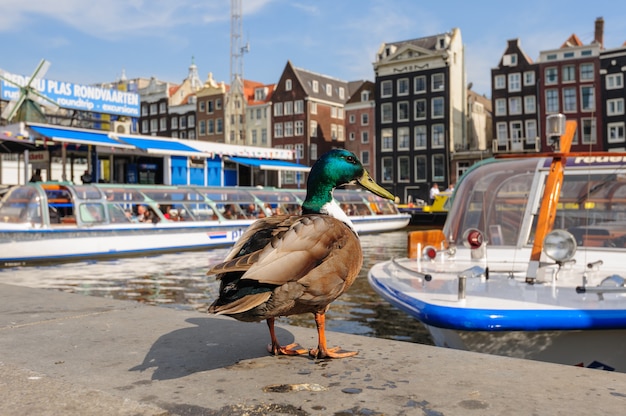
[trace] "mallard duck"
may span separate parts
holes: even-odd
[[[283,215],[259,219],[246,230],[222,263],[211,266],[208,275],[215,274],[220,281],[219,297],[209,308],[210,313],[230,316],[241,321],[267,321],[271,342],[267,350],[274,355],[298,355],[308,353],[296,343],[281,347],[276,337],[274,327],[275,317],[313,312],[318,332],[318,347],[307,352],[314,358],[342,358],[356,355],[356,351],[342,351],[340,347],[328,348],[325,335],[325,315],[331,303],[351,286],[362,266],[362,252],[359,239],[348,217],[333,199],[333,189],[344,184],[355,183],[377,195],[393,200],[394,196],[379,185],[372,179],[354,154],[343,149],[335,149],[323,155],[313,166],[308,177],[306,198],[302,205],[302,215],[289,216]]]

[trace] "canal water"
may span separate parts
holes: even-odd
[[[213,276],[206,276],[207,265],[223,260],[229,248],[219,248],[206,251],[189,252],[103,261],[80,262],[46,266],[5,269],[0,271],[0,282],[36,288],[54,289],[78,294],[111,298],[180,309],[195,310],[205,314],[208,307],[217,296],[219,285]],[[374,292],[368,284],[367,273],[370,267],[378,262],[405,255],[408,229],[399,231],[361,236],[364,258],[364,264],[359,276],[351,288],[331,305],[326,324],[328,330],[374,337],[413,342],[432,345],[431,338],[421,324],[393,307]],[[306,327],[315,328],[312,314],[280,318],[279,322]]]

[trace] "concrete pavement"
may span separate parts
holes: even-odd
[[[129,302],[0,284],[0,415],[429,415],[531,415],[622,414],[626,408],[626,374],[514,359],[338,333],[328,333],[329,344],[359,350],[359,356],[341,360],[313,360],[306,357],[272,357],[264,350],[269,338],[266,325],[241,323],[231,319]],[[307,349],[316,345],[316,330],[279,324],[277,335],[282,344],[297,341]]]

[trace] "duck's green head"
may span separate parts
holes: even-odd
[[[308,213],[319,212],[325,204],[331,202],[333,189],[343,184],[355,183],[375,194],[387,199],[394,200],[394,195],[389,192],[374,181],[358,159],[353,153],[343,149],[334,149],[321,156],[311,169],[307,183],[307,196],[303,206],[303,212]]]

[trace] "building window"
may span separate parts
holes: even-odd
[[[434,118],[443,118],[444,116],[444,98],[442,97],[435,97],[431,99],[432,112],[431,117]]]
[[[509,115],[517,115],[522,114],[522,112],[521,97],[512,97],[510,98],[509,99]]]
[[[353,114],[352,113],[349,117],[349,122],[350,124],[354,124],[356,120],[356,116]]]
[[[141,116],[148,116],[148,105],[142,105],[141,110]]]
[[[392,103],[385,103],[381,104],[381,122],[384,123],[391,123],[393,122],[393,118]]]
[[[304,112],[304,104],[303,100],[296,100],[294,103],[294,113],[297,114],[303,114]]]
[[[508,74],[508,91],[511,92],[517,92],[521,91],[521,77],[520,73],[510,73],[512,74]]]
[[[546,90],[546,112],[549,113],[558,113],[559,111],[559,99],[558,90],[554,89],[549,89],[551,90]]]
[[[160,117],[159,120],[159,131],[166,131],[167,129],[167,118],[165,117]]]
[[[206,122],[205,120],[201,120],[199,123],[199,135],[201,136],[205,136],[206,134]]]
[[[496,134],[497,140],[499,144],[506,144],[508,137],[508,128],[506,123],[504,122],[500,122],[496,124]]]
[[[523,75],[524,77],[523,82],[524,86],[530,86],[535,85],[535,72],[533,71],[525,71]]]
[[[214,102],[212,100],[208,100],[207,103],[206,111],[208,114],[212,114],[214,111]]]
[[[427,126],[425,125],[419,125],[414,127],[414,141],[415,149],[426,149],[427,145]]]
[[[217,110],[221,110],[222,108],[222,100],[223,99],[219,98],[215,100],[215,109]]]
[[[303,136],[304,134],[304,121],[300,120],[295,122],[295,135],[298,136]]]
[[[407,127],[402,127],[397,129],[397,142],[398,150],[409,150],[410,146],[410,137],[409,128]]]
[[[195,115],[192,114],[188,116],[188,127],[190,128],[194,128],[195,126]]]
[[[313,80],[312,83],[312,87],[314,92],[317,93],[319,92],[319,84],[317,80]]]
[[[337,118],[337,108],[333,106],[330,107],[331,113],[331,118]]]
[[[150,132],[152,132],[153,133],[158,131],[158,123],[159,123],[158,119],[151,119],[150,122]]]
[[[252,130],[252,143],[253,145],[257,145],[258,143],[258,137],[257,130]]]
[[[595,111],[595,92],[594,87],[590,86],[581,86],[581,111]]]
[[[521,139],[523,134],[522,129],[522,123],[518,121],[514,121],[510,123],[511,139]]]
[[[174,130],[178,129],[178,117],[175,116],[171,118],[171,129]]]
[[[274,116],[282,116],[283,114],[283,104],[282,102],[278,102],[274,104]]]
[[[143,120],[142,123],[141,132],[144,133],[148,133],[148,120]]]
[[[538,136],[537,133],[537,124],[536,120],[526,120],[525,123],[526,142],[529,144],[535,143]]]
[[[623,75],[622,73],[618,73],[616,74],[608,74],[606,77],[606,82],[605,80],[607,90],[623,88]]]
[[[400,122],[409,120],[409,102],[407,101],[402,101],[397,103],[397,113],[398,121]]]
[[[588,144],[596,144],[596,127],[595,118],[583,118],[581,121],[582,127],[581,131],[582,133],[582,137],[581,144],[585,145]]]
[[[329,97],[332,96],[332,89],[333,89],[331,84],[326,84],[326,93]]]
[[[556,67],[550,67],[545,69],[545,76],[546,82],[545,80],[546,85],[550,85],[558,83],[558,71]]]
[[[527,114],[532,114],[536,113],[536,97],[533,95],[529,96],[525,96],[524,99],[524,112]]]
[[[398,159],[398,181],[401,182],[409,182],[410,180],[410,168],[409,157],[407,156],[400,156]]]
[[[431,78],[432,86],[432,91],[440,91],[444,89],[444,74],[442,73],[437,73],[432,75],[432,80]]]
[[[293,122],[285,122],[284,125],[284,136],[287,137],[292,137],[294,132],[293,127]]]
[[[497,89],[505,89],[506,87],[506,79],[505,75],[496,75],[494,79],[494,88]]]
[[[211,135],[215,133],[215,124],[213,119],[209,119],[207,123],[207,130],[208,134],[212,134]]]
[[[223,125],[224,123],[222,118],[218,118],[217,120],[216,118],[216,133],[218,134],[222,134],[223,132]]]
[[[394,170],[393,169],[393,158],[391,157],[386,157],[382,158],[382,182],[387,183],[389,183],[393,181]]]
[[[420,75],[422,76],[418,76],[414,77],[414,93],[418,94],[421,93],[425,93],[426,91],[426,76]]]
[[[292,115],[293,113],[293,103],[292,101],[288,101],[284,103],[284,115]]]
[[[161,102],[160,104],[159,102],[159,113],[162,114],[166,114],[167,112],[167,107],[165,102]]]
[[[400,96],[408,95],[409,93],[409,79],[407,78],[397,79],[397,95]]]
[[[576,112],[577,108],[577,97],[576,88],[571,88],[565,88],[561,91],[563,91],[563,112]]]
[[[414,113],[415,111],[414,118],[416,120],[421,120],[426,119],[427,115],[426,103],[426,99],[419,99],[414,101]]]
[[[318,147],[316,143],[312,143],[310,146],[310,159],[313,160],[317,160],[318,158]]]
[[[155,103],[151,104],[150,105],[150,115],[156,115],[157,113],[157,104]]]
[[[369,114],[365,113],[362,113],[361,116],[361,126],[368,126],[369,124]]]
[[[267,139],[268,135],[267,133],[267,129],[265,128],[264,127],[261,131],[261,144],[263,145],[267,145],[268,140]]]
[[[381,151],[386,151],[384,152],[393,151],[393,130],[391,129],[383,129],[381,132],[382,137],[381,144]]]
[[[415,157],[415,180],[418,182],[425,182],[427,179],[427,159],[425,155],[420,155]]]
[[[354,141],[355,139],[355,134],[354,132],[350,132],[349,135],[349,139],[350,141]]]
[[[436,154],[432,156],[432,178],[434,182],[441,182],[445,180],[445,171],[446,167],[445,160],[445,156],[441,154]]]
[[[495,115],[498,116],[505,116],[507,113],[507,106],[506,99],[502,98],[500,98],[495,100],[495,107],[496,105],[495,111]]]
[[[390,97],[393,95],[393,85],[391,80],[386,80],[381,82],[381,98]]]
[[[311,130],[310,136],[313,137],[317,137],[318,131],[318,125],[317,121],[314,120],[310,122],[310,132]]]
[[[567,82],[574,82],[576,79],[576,70],[574,65],[568,65],[562,67],[562,82],[566,83]]]
[[[287,91],[291,91],[292,89],[292,81],[291,79],[287,79],[285,82],[285,90]]]
[[[608,142],[612,143],[625,142],[625,133],[624,122],[619,122],[617,123],[608,123],[607,126]]]
[[[198,104],[199,108],[199,112],[205,112],[205,101],[199,101]]]
[[[282,138],[283,136],[283,123],[275,123],[274,126],[274,137],[277,138]]]
[[[624,113],[624,98],[620,98],[616,99],[611,99],[607,100],[607,115],[610,116],[623,115]]]
[[[594,79],[594,67],[593,63],[585,63],[580,65],[580,79],[581,81],[592,80]]]
[[[296,144],[295,147],[295,154],[297,159],[300,160],[304,159],[304,144]]]
[[[360,155],[360,159],[362,164],[366,166],[370,164],[370,160],[369,151],[362,151]]]
[[[432,133],[431,136],[432,142],[431,144],[432,148],[444,148],[445,144],[445,130],[443,124],[434,124],[431,128]]]
[[[365,144],[369,143],[369,132],[367,131],[362,131],[361,134],[361,143]]]
[[[179,125],[180,129],[186,129],[187,127],[187,118],[185,116],[181,116],[179,119]]]

